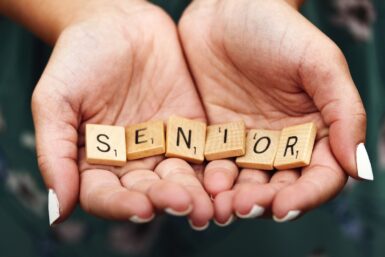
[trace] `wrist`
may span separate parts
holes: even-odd
[[[285,0],[287,3],[297,10],[299,10],[303,4],[304,4],[305,0]]]
[[[98,14],[106,16],[114,13],[118,16],[130,11],[132,5],[133,9],[143,6],[143,4],[147,0],[128,0],[124,1],[114,0],[68,0],[64,1],[58,0],[44,0],[40,1],[34,0],[0,0],[0,12],[25,26],[49,44],[54,44],[62,32],[71,26],[88,19],[97,18]]]

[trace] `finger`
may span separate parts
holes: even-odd
[[[294,183],[286,187],[278,192],[273,202],[273,211],[275,220],[281,222],[291,220],[297,217],[301,214],[311,209],[316,207],[329,200],[342,190],[347,180],[347,176],[337,162],[331,152],[329,144],[328,138],[324,138],[317,143],[315,147],[310,165],[302,170],[302,176]]]
[[[135,170],[127,173],[120,179],[124,187],[132,191],[135,191],[140,192],[146,194],[153,184],[161,180],[157,174],[150,170]]]
[[[163,207],[163,208],[168,207],[172,209],[165,209],[170,213],[175,214],[175,212],[178,214],[184,210],[189,210],[190,223],[195,230],[202,230],[208,227],[209,221],[213,216],[214,210],[209,196],[204,189],[197,177],[193,168],[186,162],[180,159],[172,158],[162,162],[156,167],[155,171],[162,180],[161,187],[152,186],[150,190],[150,196],[156,206]],[[184,204],[183,208],[176,205],[175,203],[182,202],[178,199],[183,196]]]
[[[264,213],[265,207],[262,207],[268,205],[267,203],[263,205],[258,204],[259,202],[254,199],[245,199],[244,196],[250,197],[252,191],[256,191],[259,187],[261,185],[268,183],[270,179],[269,173],[272,172],[258,170],[248,169],[242,169],[234,187],[235,191],[235,195],[233,201],[234,210],[236,214],[239,218],[255,218],[260,216]]]
[[[208,163],[205,169],[204,174],[204,186],[207,191],[210,195],[215,196],[219,193],[231,189],[238,175],[238,169],[234,161],[228,160],[215,160],[217,161],[212,161]]]
[[[215,209],[214,222],[219,226],[224,227],[230,225],[235,219],[235,217],[233,213],[233,207],[232,205],[233,199],[235,192],[234,190],[228,190],[230,191],[225,191],[220,193],[215,197],[214,202],[214,211]]]
[[[289,170],[277,171],[271,178],[269,182],[269,172],[253,170],[244,170],[247,172],[242,171],[235,187],[235,193],[233,201],[234,210],[238,217],[243,218],[256,218],[269,213],[275,196],[281,189],[295,182],[299,177],[299,172],[296,170]]]
[[[191,164],[191,166],[194,170],[197,177],[201,184],[203,185],[204,177],[204,165],[202,164]]]
[[[99,169],[108,170],[120,178],[124,177],[128,173],[134,171],[141,170],[141,171],[145,170],[153,172],[157,164],[165,158],[162,156],[157,156],[149,157],[138,160],[128,161],[125,165],[121,167],[106,165],[101,165],[89,164],[87,161],[85,151],[85,147],[81,147],[79,150],[79,168],[80,172],[91,169]]]
[[[50,92],[47,88],[50,88],[58,82],[43,76],[32,97],[32,110],[36,134],[36,143],[38,162],[41,173],[49,192],[48,204],[50,224],[57,223],[67,218],[73,209],[77,202],[79,193],[79,174],[77,164],[77,137],[78,117],[76,104],[70,103],[55,92]],[[41,88],[47,89],[43,90]]]
[[[110,171],[97,169],[83,171],[81,175],[81,181],[80,202],[83,209],[89,213],[106,219],[123,220],[130,220],[136,222],[146,222],[150,220],[154,217],[153,208],[151,203],[144,193],[129,190],[121,185],[119,179],[113,174]]]
[[[166,173],[170,170],[174,171],[177,167],[178,163],[171,161],[171,164],[169,160],[175,160],[173,159],[166,159],[157,166],[155,170],[155,174],[161,178],[158,182],[153,184],[148,190],[148,195],[153,203],[157,209],[164,210],[170,214],[177,216],[183,216],[187,215],[191,212],[192,208],[192,198],[185,188],[181,184],[168,180],[162,178],[167,176],[163,174]],[[169,165],[163,165],[164,162]]]
[[[335,44],[329,40],[326,42],[318,42],[323,45],[314,44],[316,49],[325,49],[322,51],[314,51],[315,49],[309,48],[300,69],[300,76],[306,90],[312,97],[317,107],[321,112],[323,119],[329,128],[330,145],[333,152],[341,166],[347,171],[350,176],[369,180],[373,180],[373,174],[369,159],[364,145],[366,133],[366,115],[363,104],[355,85],[351,77],[347,63],[341,51]],[[316,52],[320,54],[313,54]]]

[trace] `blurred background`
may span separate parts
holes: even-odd
[[[35,141],[30,106],[30,96],[52,50],[20,26],[0,16],[0,257],[51,257],[147,256],[197,256],[204,257],[249,256],[266,257],[293,256],[297,257],[366,256],[384,257],[385,254],[385,101],[385,0],[312,0],[304,5],[302,13],[340,46],[349,62],[351,73],[364,101],[368,116],[367,146],[374,170],[375,181],[359,183],[350,180],[342,193],[334,200],[294,222],[287,224],[277,224],[269,220],[239,221],[226,228],[218,228],[212,223],[207,231],[197,232],[191,230],[185,218],[159,217],[152,223],[144,225],[106,221],[89,216],[78,208],[68,221],[51,229],[48,224],[47,193],[38,170],[35,154]],[[167,10],[177,21],[189,1],[183,0],[158,0],[153,2]]]

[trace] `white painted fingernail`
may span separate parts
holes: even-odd
[[[155,216],[153,213],[152,216],[146,219],[145,218],[141,218],[136,215],[132,216],[129,220],[134,223],[142,224],[143,223],[147,223],[153,220]]]
[[[245,219],[249,219],[256,218],[264,214],[265,208],[260,206],[256,204],[254,204],[249,213],[245,214],[242,214],[236,211],[236,215],[240,218]]]
[[[301,211],[297,210],[291,210],[293,211],[289,211],[285,217],[281,218],[279,218],[274,215],[273,216],[274,221],[278,222],[279,223],[290,221],[294,219],[300,215]]]
[[[167,213],[174,216],[185,216],[189,214],[192,210],[192,205],[188,205],[190,206],[184,211],[177,211],[171,208],[166,208],[165,211]]]
[[[235,220],[235,216],[233,215],[231,215],[228,220],[224,223],[220,223],[216,220],[214,218],[214,222],[217,226],[221,227],[225,227],[231,224]]]
[[[48,203],[49,221],[51,227],[55,221],[60,217],[60,207],[58,199],[56,194],[54,190],[53,189],[49,189],[48,194]]]
[[[203,226],[199,227],[194,225],[190,219],[188,221],[192,229],[194,229],[196,231],[201,231],[206,230],[209,226],[209,222],[208,222]]]
[[[360,143],[357,147],[356,154],[356,158],[358,174],[359,177],[366,180],[374,180],[372,168],[369,157],[364,144]]]

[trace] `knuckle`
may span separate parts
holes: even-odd
[[[363,126],[366,126],[367,120],[367,115],[364,107],[362,101],[358,100],[356,101],[350,106],[352,106],[352,110],[354,110],[354,112],[352,114],[355,121],[359,124]]]
[[[50,168],[49,165],[49,161],[46,155],[38,153],[40,152],[38,150],[37,159],[38,166],[40,170],[43,175],[49,172]]]
[[[367,122],[367,117],[366,113],[364,109],[357,111],[354,115],[354,117],[358,122],[361,126],[366,126]]]
[[[347,62],[343,53],[341,49],[330,39],[326,39],[319,42],[314,42],[310,43],[302,57],[299,66],[299,72],[301,77],[309,79],[318,78],[325,81],[332,79],[341,74],[341,71],[348,71],[348,67]]]
[[[41,93],[37,86],[33,92],[31,99],[31,104],[32,112],[35,112],[39,107],[43,105],[44,98]]]
[[[330,41],[330,42],[326,49],[327,51],[327,55],[328,59],[333,60],[331,61],[336,61],[344,63],[346,63],[346,60],[344,55],[342,51],[334,42]]]

